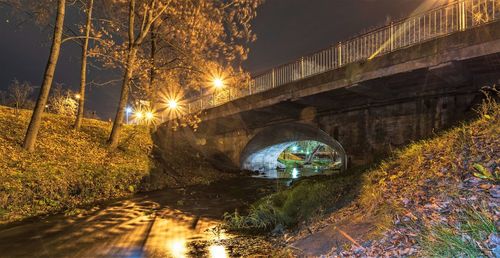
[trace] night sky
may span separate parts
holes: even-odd
[[[389,17],[397,18],[409,15],[425,2],[438,2],[438,0],[268,0],[258,9],[258,16],[254,21],[254,30],[257,34],[258,40],[250,45],[251,51],[249,58],[244,64],[245,68],[252,73],[260,73],[271,67],[292,61],[301,56],[329,46],[335,43],[346,39],[366,29],[384,24]],[[19,29],[4,9],[0,11],[0,89],[6,89],[11,81],[15,78],[21,81],[29,81],[36,85],[40,85],[49,51],[49,33],[32,24],[25,24]],[[79,84],[80,48],[72,43],[65,43],[61,53],[54,81],[76,90]],[[86,109],[96,110],[100,118],[107,119],[113,116],[118,100],[119,88],[118,84],[105,86],[90,86]],[[89,80],[102,81],[104,76],[112,78],[111,73],[100,72],[94,68],[90,68],[89,75]]]

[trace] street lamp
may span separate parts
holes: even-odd
[[[144,115],[145,114],[141,111],[137,111],[136,110],[135,115],[136,124],[140,124],[138,123],[143,119]]]
[[[173,110],[177,109],[178,105],[177,101],[173,99],[171,99],[167,101],[168,107],[168,108]]]
[[[150,111],[149,111],[145,113],[145,117],[146,121],[150,122],[151,121],[152,121],[154,117],[154,113]]]
[[[213,79],[213,84],[216,89],[219,89],[224,87],[224,82],[222,78],[218,77],[217,77]]]
[[[132,114],[132,110],[133,111],[131,107],[127,107],[125,110],[126,116],[126,124],[129,124],[129,116],[131,112]]]

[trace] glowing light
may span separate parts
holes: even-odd
[[[154,113],[150,111],[147,111],[145,114],[145,116],[146,120],[150,121],[154,119]]]
[[[75,99],[79,100],[81,97],[81,95],[79,94],[75,94]]]
[[[299,172],[297,168],[293,168],[292,171],[292,178],[294,179],[298,178],[298,176]]]
[[[168,108],[171,109],[176,109],[178,106],[178,104],[176,100],[172,99],[171,99],[167,101]]]
[[[209,247],[209,249],[210,257],[215,258],[224,258],[228,257],[225,249],[224,246],[220,245],[213,245]]]
[[[132,113],[133,111],[134,110],[130,107],[128,107],[125,109],[126,113]]]
[[[292,151],[295,152],[298,150],[298,145],[297,147],[296,145],[292,147]]]
[[[213,84],[215,88],[219,89],[223,87],[224,87],[224,82],[222,78],[218,77],[217,77],[213,79]]]
[[[187,250],[186,245],[186,241],[183,239],[179,239],[177,240],[173,240],[168,242],[168,248],[172,257],[177,258],[181,258],[186,257]]]
[[[144,113],[141,111],[139,111],[135,113],[135,118],[138,120],[140,120],[144,118]]]

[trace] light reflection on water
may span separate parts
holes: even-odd
[[[171,239],[167,241],[167,248],[169,251],[170,255],[174,258],[182,258],[186,257],[187,251],[187,241],[184,239]]]
[[[144,248],[143,257],[162,257],[183,258],[192,257],[194,252],[194,256],[199,255],[203,255],[203,257],[227,257],[227,252],[223,245],[213,245],[197,250],[193,249],[192,242],[195,240],[217,241],[226,239],[231,237],[224,232],[213,233],[213,229],[220,221],[208,218],[198,218],[195,228],[192,225],[195,217],[185,213],[170,210],[166,209],[158,212],[153,226],[147,238]]]
[[[225,247],[221,245],[213,245],[209,247],[209,253],[211,258],[224,258],[228,257],[227,252]]]
[[[253,178],[240,178],[207,186],[197,186],[187,189],[169,189],[152,193],[142,194],[132,198],[114,202],[92,211],[74,216],[57,215],[45,218],[41,221],[28,221],[0,229],[0,257],[33,257],[33,253],[41,257],[143,257],[172,257],[176,258],[191,257],[233,257],[234,250],[224,248],[223,241],[235,237],[217,229],[224,212],[230,212],[243,207],[249,202],[253,202],[276,188],[271,180],[261,180]],[[255,189],[268,190],[256,193]]]
[[[303,168],[295,167],[290,167],[283,170],[278,170],[276,169],[264,171],[259,174],[254,176],[255,177],[259,178],[282,179],[296,179],[302,177],[306,177],[318,175],[331,175],[341,172],[337,169],[323,169],[317,166],[312,167],[301,167]]]

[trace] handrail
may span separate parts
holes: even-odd
[[[500,19],[500,0],[459,0],[430,10],[418,15],[410,16],[406,18],[372,30],[349,39],[286,64],[275,67],[255,77],[243,88],[228,88],[188,101],[187,112],[192,113],[221,105],[233,100],[264,91],[328,71],[333,70],[358,61],[367,60],[401,49],[416,45],[424,42],[489,23]]]

